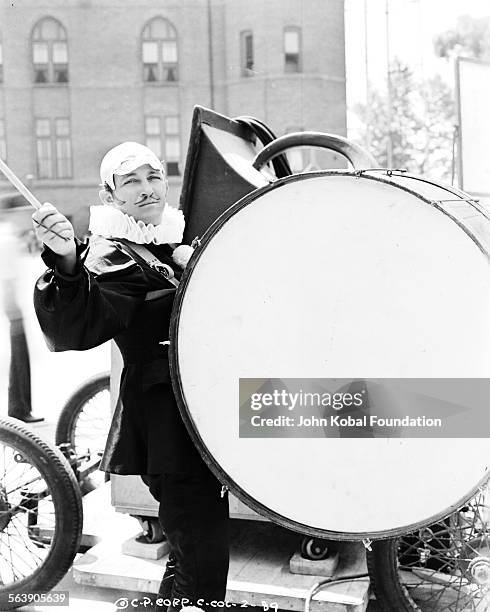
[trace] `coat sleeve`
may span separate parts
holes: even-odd
[[[36,282],[34,293],[34,304],[36,313],[50,351],[83,350],[95,347],[114,337],[129,326],[138,309],[144,301],[148,288],[148,281],[142,269],[128,256],[120,251],[108,240],[90,247],[82,244],[77,245],[77,266],[74,275],[64,275],[56,269],[56,256],[50,251],[45,251],[42,256],[49,269]]]

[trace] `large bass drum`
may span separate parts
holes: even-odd
[[[312,536],[346,539],[391,537],[437,521],[459,507],[484,482],[490,462],[490,450],[487,438],[363,438],[239,437],[238,379],[277,377],[282,379],[323,378],[490,378],[490,290],[489,277],[490,219],[479,204],[457,190],[400,172],[324,171],[285,177],[253,192],[232,206],[207,231],[188,266],[179,287],[172,325],[171,360],[173,379],[182,415],[203,457],[217,476],[233,493],[259,513],[287,527]]]

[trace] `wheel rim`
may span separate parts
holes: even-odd
[[[307,537],[302,540],[301,550],[302,556],[307,559],[314,560],[321,560],[325,559],[328,555],[328,546],[326,541],[318,538],[311,538]]]
[[[485,488],[462,509],[441,522],[398,539],[398,575],[401,583],[406,589],[410,601],[416,609],[425,612],[481,612],[490,610],[490,524],[489,489]]]
[[[0,446],[0,472],[1,478],[0,503],[0,589],[5,589],[15,583],[31,578],[44,563],[52,548],[56,533],[56,520],[51,491],[40,471],[30,460],[16,449],[2,442]]]
[[[77,417],[74,427],[74,437],[73,444],[75,451],[78,455],[82,454],[88,450],[93,454],[102,454],[104,449],[111,418],[110,409],[110,393],[108,388],[99,391],[92,396],[83,406]]]
[[[104,388],[96,393],[85,402],[78,414],[73,426],[73,434],[72,445],[76,456],[82,459],[79,467],[83,469],[85,463],[91,460],[95,457],[102,457],[111,421],[111,416],[110,393],[109,388]],[[95,488],[104,482],[105,475],[97,470],[95,470],[86,478],[89,484],[89,488]]]

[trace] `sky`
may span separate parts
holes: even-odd
[[[360,102],[364,102],[366,98],[366,46],[367,48],[367,71],[371,82],[378,88],[385,87],[387,62],[386,31],[386,9],[388,5],[389,37],[389,50],[390,58],[399,57],[412,67],[417,74],[428,76],[437,72],[449,80],[454,80],[454,67],[449,61],[435,57],[432,42],[436,35],[456,25],[457,17],[464,14],[476,17],[490,16],[490,0],[345,0],[346,53],[348,106]],[[365,6],[367,10],[367,38],[365,34]]]
[[[490,0],[345,0],[346,64],[347,88],[347,136],[352,139],[362,141],[361,135],[363,131],[359,117],[353,109],[357,103],[365,104],[368,79],[371,87],[386,91],[387,73],[387,38],[390,61],[397,57],[409,66],[417,76],[425,78],[438,74],[453,88],[455,84],[455,71],[454,60],[437,58],[432,45],[435,36],[454,27],[459,16],[466,15],[478,18],[490,15]],[[481,74],[490,74],[490,69],[480,65],[472,77],[466,63],[465,76],[461,76],[461,129],[463,136],[461,164],[463,169],[460,180],[465,189],[479,195],[490,194],[490,158],[486,155],[490,133],[490,117],[487,112],[490,99],[490,78],[481,81]]]

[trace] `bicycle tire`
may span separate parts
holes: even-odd
[[[110,389],[110,372],[105,372],[92,377],[79,386],[65,403],[60,413],[55,434],[55,443],[58,445],[65,443],[70,443],[75,448],[76,423],[84,406],[93,397],[99,392]]]
[[[411,598],[406,588],[399,579],[397,565],[398,565],[397,550],[398,538],[372,542],[371,546],[372,550],[367,552],[366,558],[371,587],[383,612],[392,612],[395,610],[398,612],[421,612]]]
[[[78,387],[65,403],[60,413],[55,434],[55,441],[57,445],[65,444],[69,444],[75,453],[75,455],[79,455],[87,450],[97,453],[101,453],[103,449],[102,442],[96,444],[96,448],[81,448],[78,440],[77,440],[81,423],[81,417],[85,409],[100,393],[110,390],[110,371],[93,376]],[[105,479],[101,477],[98,478],[92,473],[80,481],[80,488],[83,495],[97,488]],[[104,443],[110,427],[110,408],[107,415],[106,431],[102,431],[99,425],[99,437],[104,437]]]
[[[41,478],[36,480],[43,482],[47,487],[48,493],[46,498],[51,500],[54,510],[54,520],[50,546],[44,559],[30,574],[5,584],[2,576],[0,587],[0,609],[9,610],[25,605],[26,601],[11,601],[17,595],[45,593],[54,587],[64,576],[72,564],[79,547],[82,532],[83,518],[82,502],[78,485],[70,465],[59,450],[46,442],[33,432],[22,425],[15,419],[7,417],[0,417],[0,444],[3,448],[3,462],[10,447],[18,464],[30,464],[29,470],[34,468]],[[0,540],[5,546],[4,533],[8,542],[7,546],[11,547],[11,537],[8,533],[8,525],[13,524],[11,506],[8,511],[0,512],[3,524],[0,535]],[[4,471],[0,478],[5,501],[12,500],[13,495],[8,493],[6,485],[9,477],[4,464]],[[20,495],[25,494],[22,486]],[[33,485],[33,480],[25,485]],[[14,527],[20,535],[18,527]]]
[[[367,551],[367,562],[371,585],[379,605],[384,612],[483,612],[490,609],[488,594],[490,583],[490,507],[488,503],[489,490],[481,489],[479,493],[461,508],[440,522],[398,538],[373,542],[371,551]]]

